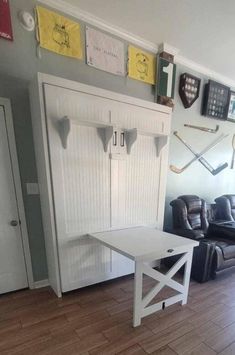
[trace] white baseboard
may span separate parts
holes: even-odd
[[[34,288],[36,289],[44,287],[49,286],[49,280],[47,279],[43,279],[45,280],[42,280],[34,282]]]

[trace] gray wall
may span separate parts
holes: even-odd
[[[0,73],[0,96],[10,98],[12,107],[17,150],[19,162],[25,211],[29,236],[29,241],[32,259],[33,272],[35,280],[45,279],[47,275],[47,270],[45,250],[41,218],[40,201],[38,195],[26,195],[26,182],[33,182],[37,181],[37,177],[34,152],[31,121],[29,104],[28,89],[28,84],[26,81],[9,77]]]
[[[29,104],[27,88],[29,82],[38,71],[74,80],[106,89],[151,101],[155,100],[153,89],[150,85],[126,78],[120,77],[94,69],[86,65],[84,60],[76,60],[57,55],[42,49],[42,59],[36,57],[36,44],[34,34],[25,31],[19,24],[17,18],[17,12],[21,9],[27,10],[33,13],[33,8],[36,2],[31,0],[12,0],[11,4],[14,38],[13,43],[0,39],[0,51],[1,55],[0,66],[0,95],[11,99],[12,103],[14,124],[24,199],[34,276],[35,280],[40,280],[47,277],[45,251],[40,208],[39,196],[30,196],[26,195],[25,183],[37,181]],[[215,197],[225,192],[233,192],[234,182],[234,172],[228,169],[215,178],[198,163],[196,163],[180,176],[169,171],[167,191],[165,224],[170,225],[171,219],[169,205],[170,200],[183,193],[194,193],[204,197],[210,201]],[[198,151],[211,141],[215,135],[183,128],[183,123],[189,122],[202,125],[214,126],[218,122],[200,116],[200,110],[201,96],[192,108],[185,110],[176,93],[176,103],[173,115],[173,130],[178,130]],[[170,145],[170,162],[182,167],[192,156],[173,136]],[[231,137],[221,144],[207,157],[215,166],[221,162],[230,159],[231,153]],[[234,127],[232,123],[220,123],[220,131],[232,133]],[[178,74],[187,70],[178,66]],[[84,24],[82,24],[83,42],[84,40]],[[127,42],[125,48],[127,52]]]

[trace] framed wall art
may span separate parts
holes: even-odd
[[[213,118],[218,119],[227,120],[228,103],[230,88],[226,86],[212,80],[209,80],[205,87],[203,100],[202,111],[202,115]]]
[[[156,67],[156,55],[153,54],[145,51],[139,48],[137,48],[131,45],[129,45],[128,50],[128,76],[133,79],[139,80],[149,84],[155,84],[155,80],[156,74],[155,75]]]
[[[227,119],[229,121],[235,122],[235,93],[234,91],[230,91],[228,106]]]
[[[197,99],[199,97],[200,85],[201,80],[199,78],[187,73],[180,74],[179,92],[180,97],[185,108],[188,108],[192,106],[192,105]]]
[[[80,24],[69,19],[55,12],[39,6],[36,7],[38,25],[39,33],[39,43],[42,48],[49,50],[58,54],[79,59],[83,58],[82,42],[81,41]]]
[[[161,57],[159,57],[158,62],[158,67],[157,88],[157,92],[158,96],[162,96],[174,99],[175,78],[176,76],[176,64],[173,63]]]
[[[86,26],[86,52],[87,64],[97,69],[102,70],[117,75],[125,76],[125,64],[124,44],[120,41],[106,34],[96,30],[90,27]]]

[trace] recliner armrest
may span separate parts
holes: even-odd
[[[171,233],[184,237],[191,239],[198,240],[204,239],[205,238],[205,234],[203,230],[198,230],[180,229],[172,229]]]

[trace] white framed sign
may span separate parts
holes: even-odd
[[[86,52],[87,64],[98,69],[102,70],[118,75],[125,76],[124,53],[124,44],[120,41],[114,38],[92,28],[86,26]]]

